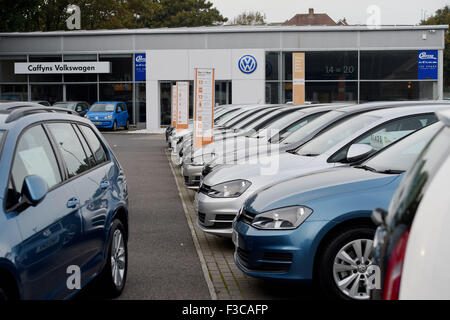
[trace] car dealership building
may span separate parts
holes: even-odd
[[[292,101],[292,52],[305,52],[305,93],[307,101],[318,102],[431,99],[440,99],[444,97],[443,76],[443,54],[446,25],[438,26],[387,26],[371,29],[365,26],[222,26],[189,28],[11,33],[0,33],[0,100],[9,99],[58,101],[81,100],[91,103],[100,100],[127,102],[132,123],[153,131],[170,124],[171,101],[171,85],[178,81],[190,81],[190,106],[192,118],[194,68],[215,68],[216,104],[265,103],[282,103]]]

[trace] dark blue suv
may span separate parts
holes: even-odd
[[[120,295],[125,285],[127,272],[128,206],[128,195],[126,178],[122,168],[105,140],[89,120],[79,117],[72,111],[60,108],[47,107],[25,102],[0,103],[0,299],[61,299],[70,298],[93,279],[97,277],[95,284],[111,297]]]

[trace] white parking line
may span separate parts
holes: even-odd
[[[212,282],[210,278],[206,262],[202,252],[195,232],[194,227],[190,218],[187,207],[178,182],[177,176],[173,167],[172,161],[170,153],[169,154],[165,151],[169,161],[168,161],[177,186],[179,195],[182,203],[186,219],[188,223],[196,250],[200,261],[205,280],[212,300],[217,300],[217,296]]]

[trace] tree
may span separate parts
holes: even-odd
[[[239,15],[232,20],[232,24],[241,25],[261,25],[266,24],[266,16],[265,14],[258,11],[250,11],[248,12],[244,12]]]
[[[160,5],[159,9],[151,19],[147,20],[146,25],[150,27],[187,27],[204,26],[221,24],[227,21],[227,18],[223,17],[217,9],[213,7],[211,2],[204,0],[159,0],[155,1]]]
[[[76,5],[80,7],[81,15],[81,28],[87,30],[106,29],[129,28],[186,27],[221,24],[227,21],[213,5],[212,3],[206,0],[0,0],[0,11],[2,15],[0,22],[0,32],[52,31],[57,30],[67,30],[66,19],[71,15],[67,10],[70,5]]]
[[[434,16],[432,16],[425,20],[422,20],[421,23],[423,25],[449,25],[450,28],[450,6],[447,5],[443,8],[437,10]],[[450,90],[450,34],[448,31],[446,34],[444,54],[444,68],[443,66],[444,74],[444,86]]]

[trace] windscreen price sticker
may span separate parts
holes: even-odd
[[[195,146],[199,147],[212,142],[213,130],[213,109],[215,98],[214,69],[196,69],[195,97],[195,137],[196,139]]]
[[[269,312],[269,306],[265,304],[229,304],[222,306],[197,306],[190,304],[188,306],[184,306],[182,310],[182,316],[199,316],[199,318],[222,318],[225,316],[263,316]]]

